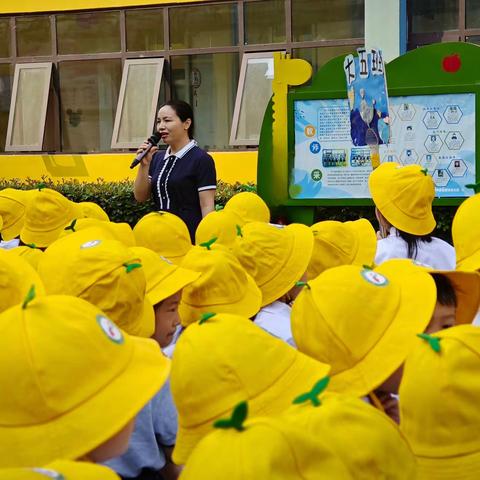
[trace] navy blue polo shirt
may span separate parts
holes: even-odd
[[[165,151],[159,151],[155,153],[149,167],[149,175],[151,182],[153,200],[158,210],[167,211],[179,216],[187,224],[193,244],[196,229],[202,218],[202,214],[199,199],[199,192],[206,190],[216,190],[216,173],[214,161],[209,154],[197,146],[195,141],[191,140],[188,144],[174,155],[170,155],[170,147]]]

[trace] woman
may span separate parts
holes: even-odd
[[[214,199],[216,187],[216,174],[214,161],[211,156],[199,147],[193,138],[194,123],[192,107],[187,103],[179,100],[170,100],[158,110],[156,128],[159,133],[163,142],[168,145],[167,151],[160,151],[155,145],[142,160],[135,180],[134,189],[135,199],[139,202],[144,202],[152,197],[157,209],[170,212],[180,217],[187,224],[192,242],[194,242],[196,228],[203,217],[214,210]],[[143,143],[137,153],[146,148],[149,144]]]
[[[375,263],[378,265],[391,258],[410,258],[439,270],[450,270],[455,269],[456,259],[454,248],[446,242],[431,235],[436,225],[432,210],[432,204],[435,194],[435,185],[427,170],[418,165],[410,165],[403,167],[393,162],[387,162],[382,164],[371,173],[369,180],[370,192],[376,208],[376,214],[380,227]]]

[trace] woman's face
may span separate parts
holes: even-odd
[[[170,105],[166,105],[158,110],[156,127],[164,143],[170,145],[185,141],[188,137],[188,129],[191,123],[191,119],[188,119],[184,122],[180,119],[174,109]]]

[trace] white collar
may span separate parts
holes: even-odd
[[[192,140],[174,155],[177,158],[181,158],[191,149],[198,144],[197,143],[193,138]],[[165,157],[171,156],[171,148],[169,145],[165,153]]]

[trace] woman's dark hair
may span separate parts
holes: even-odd
[[[457,296],[453,285],[450,279],[446,275],[434,273],[431,273],[436,285],[437,291],[437,302],[445,306],[450,306],[457,307]]]
[[[189,127],[187,132],[190,139],[193,139],[194,133],[194,119],[193,110],[191,106],[187,102],[180,100],[169,100],[160,107],[161,108],[164,106],[170,106],[176,113],[183,123],[188,119],[190,119],[191,123]]]
[[[418,251],[418,246],[420,242],[425,242],[429,243],[433,240],[430,234],[421,236],[416,235],[405,232],[397,229],[397,233],[407,244],[407,254],[408,258],[415,259]]]

